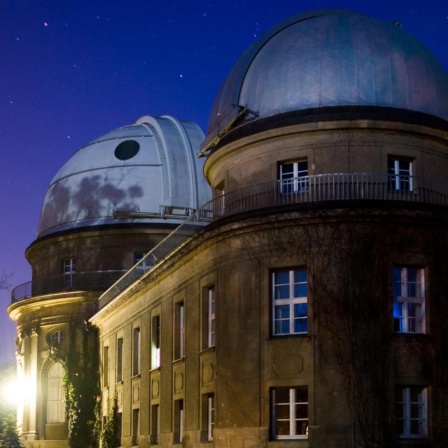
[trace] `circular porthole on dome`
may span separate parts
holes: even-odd
[[[120,143],[116,148],[114,153],[116,158],[120,160],[128,160],[136,156],[139,151],[140,147],[139,143],[134,140],[127,140]]]

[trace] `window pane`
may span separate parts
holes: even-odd
[[[294,305],[294,317],[296,318],[300,318],[307,317],[307,307],[308,307],[307,303],[300,303]]]
[[[294,282],[297,283],[306,283],[307,279],[307,271],[304,269],[294,270]]]
[[[280,321],[277,321],[275,324],[275,334],[289,334],[290,332],[289,324],[289,320],[284,320]]]
[[[307,161],[303,161],[297,163],[298,176],[306,176],[308,172],[308,163]]]
[[[294,324],[294,332],[297,333],[307,333],[307,320],[305,319],[299,319],[301,320],[296,320]]]
[[[297,333],[306,333],[307,331],[307,305],[306,303],[302,303],[300,304],[295,304],[294,307],[294,332]]]
[[[281,305],[275,307],[275,319],[277,320],[284,319],[288,319],[289,321],[289,305]]]
[[[289,271],[277,271],[274,275],[274,280],[275,284],[289,284]]]
[[[401,268],[399,267],[394,267],[393,270],[393,297],[400,297],[402,296],[401,287]]]
[[[277,421],[276,424],[276,434],[279,436],[284,436],[289,435],[290,431],[289,430],[289,420],[287,421]]]
[[[290,317],[289,319],[290,311],[289,305],[284,305],[280,306],[275,306],[275,334],[286,334],[290,333],[290,327],[289,329],[290,321]]]
[[[281,175],[282,179],[287,178],[292,178],[293,176],[294,171],[294,167],[293,163],[288,163],[290,164],[282,164],[280,168],[281,170]]]
[[[276,286],[275,289],[275,299],[288,299],[289,297],[289,285],[284,285],[286,286]]]
[[[300,403],[307,402],[308,402],[308,388],[306,387],[300,387],[296,389],[296,402]]]
[[[305,419],[303,418],[307,419],[307,404],[302,404],[300,405],[296,405],[296,418]]]
[[[403,331],[403,309],[402,311],[403,304],[400,302],[394,302],[393,305],[393,311],[394,321],[393,319],[394,325],[394,331],[401,332]]]
[[[294,287],[294,297],[307,297],[307,285],[305,284],[295,284]]]

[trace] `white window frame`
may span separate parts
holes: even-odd
[[[308,191],[308,164],[307,160],[298,160],[300,161],[293,162],[281,163],[279,169],[280,190],[282,194],[291,194],[302,193]],[[285,172],[285,167],[292,167],[292,171]],[[306,168],[302,168],[304,164],[306,164]]]
[[[283,269],[272,271],[272,332],[274,336],[298,334],[308,334],[308,309],[307,286],[307,272],[306,268],[288,269],[287,270]],[[306,317],[295,316],[295,306],[306,304],[307,313]],[[306,285],[306,296],[295,296],[295,285]],[[285,332],[277,331],[277,323],[287,320],[289,323],[289,331]],[[288,283],[280,283],[276,281],[276,276],[281,273],[288,273]],[[295,325],[296,321],[306,321],[306,331],[295,331]],[[295,273],[301,271],[305,273],[305,281],[295,283],[294,278]],[[289,287],[288,297],[282,298],[277,297],[279,288]],[[281,309],[288,309],[288,316],[284,318],[278,315],[278,311]]]
[[[184,436],[184,420],[185,416],[184,411],[184,399],[180,399],[175,401],[174,409],[176,414],[174,418],[175,426],[174,431],[175,429],[176,437],[175,443],[176,442],[182,443]]]
[[[156,404],[151,406],[152,416],[151,415],[152,420],[151,429],[151,436],[152,444],[157,444],[160,433],[160,404]]]
[[[395,331],[402,333],[426,333],[425,290],[425,269],[416,267],[406,266],[393,266],[393,314]],[[416,275],[416,281],[410,280],[412,270]],[[399,315],[395,313],[397,307],[402,313]],[[396,280],[397,276],[400,276],[400,282]],[[399,289],[399,295],[396,293]]]
[[[272,433],[273,438],[277,440],[288,439],[304,439],[308,438],[309,411],[308,407],[309,399],[307,386],[297,386],[299,387],[287,388],[275,388],[271,390]],[[280,402],[275,392],[286,389],[289,391],[288,401],[284,402]],[[278,434],[278,427],[280,422],[287,422],[289,425],[289,434]],[[303,392],[305,391],[307,397],[307,401],[299,401],[299,388]],[[306,416],[298,417],[298,407],[306,407]],[[280,406],[288,408],[288,413],[281,413],[277,411]],[[278,417],[280,413],[283,417]]]
[[[183,302],[178,304],[179,308],[178,310],[179,316],[178,315],[179,323],[178,321],[179,328],[179,342],[178,340],[179,346],[179,358],[182,359],[185,357],[185,307]]]
[[[75,277],[74,279],[75,271],[75,258],[69,258],[63,260],[63,266],[64,284],[65,288],[66,288],[70,289],[74,287]]]
[[[109,346],[105,345],[103,348],[103,387],[109,387]]]
[[[61,363],[58,362],[52,365],[48,371],[47,378],[47,423],[61,423],[65,422],[65,398],[63,388],[63,383],[64,369]]]
[[[56,347],[60,346],[64,339],[64,332],[61,330],[57,330],[53,332],[52,332],[49,338],[49,342],[52,347]]]
[[[400,406],[402,409],[401,415],[396,415],[397,425],[397,431],[399,426],[402,427],[403,430],[397,434],[400,438],[424,438],[428,436],[428,402],[427,391],[426,387],[416,386],[397,387],[397,410]],[[412,396],[415,392],[420,398],[416,401],[412,401]],[[415,431],[413,427],[413,423],[417,423],[419,430]]]
[[[207,294],[208,294],[207,300],[208,314],[207,312],[208,322],[208,347],[214,347],[216,342],[216,301],[215,288],[216,287],[212,286],[208,288]]]
[[[133,351],[132,368],[132,372],[133,376],[139,375],[141,370],[141,334],[140,327],[137,327],[133,329],[133,348],[132,346]]]
[[[152,325],[151,342],[151,363],[152,369],[156,369],[161,367],[161,315],[153,315],[151,321]]]
[[[132,444],[134,445],[138,445],[138,441],[140,434],[140,408],[136,408],[132,410]]]
[[[214,432],[215,418],[215,411],[214,394],[209,394],[207,398],[207,440],[209,441],[213,441]]]
[[[401,157],[389,156],[388,163],[388,172],[390,181],[389,183],[391,190],[396,191],[405,192],[409,192],[413,191],[413,162],[410,158]],[[405,169],[402,165],[400,168],[400,164],[404,164],[408,165]]]
[[[156,260],[154,256],[154,255],[147,256],[147,252],[134,252],[134,265],[136,265],[136,269],[142,271],[142,274],[146,272],[156,265]]]
[[[123,349],[124,344],[124,340],[123,337],[117,337],[116,356],[117,356],[116,369],[116,382],[118,383],[123,381],[123,358],[124,352],[123,354],[124,348]]]

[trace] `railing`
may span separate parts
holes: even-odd
[[[100,307],[104,305],[129,286],[191,236],[205,226],[220,219],[238,214],[275,207],[280,207],[338,201],[401,201],[448,206],[448,183],[435,180],[407,176],[366,173],[336,173],[303,177],[259,184],[233,191],[213,199],[198,209],[156,246],[129,271],[104,271],[77,273],[48,277],[39,281],[25,283],[13,289],[11,295],[12,302],[33,296],[71,290],[106,290],[100,298]],[[406,187],[398,190],[397,185]]]
[[[304,204],[312,204],[336,201],[401,201],[448,206],[448,183],[440,181],[409,176],[368,173],[334,173],[302,177],[253,185],[242,189],[233,191],[218,197],[205,204],[194,212],[190,217],[156,246],[138,263],[105,292],[100,298],[100,307],[105,305],[142,275],[142,266],[148,257],[152,257],[156,264],[165,257],[189,237],[206,225],[223,218],[242,213],[274,207]],[[404,185],[406,188],[396,189],[397,184]]]
[[[124,270],[111,270],[109,271],[100,271],[76,273],[47,277],[40,280],[21,284],[14,288],[11,293],[11,301],[12,303],[22,299],[28,298],[32,296],[48,294],[65,291],[77,290],[88,291],[97,291],[106,290],[128,271]]]

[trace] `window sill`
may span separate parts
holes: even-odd
[[[173,365],[185,363],[185,357],[181,357],[181,358],[176,359],[172,361],[172,363]]]
[[[394,336],[408,338],[426,339],[430,339],[431,337],[431,335],[427,333],[406,332],[404,332],[394,331]]]
[[[308,339],[308,341],[311,339],[312,335],[311,333],[298,333],[296,334],[283,334],[271,335],[268,340],[279,340],[289,338]]]
[[[200,355],[208,352],[215,352],[216,350],[216,346],[211,346],[213,347],[209,347],[202,349],[199,353]]]

